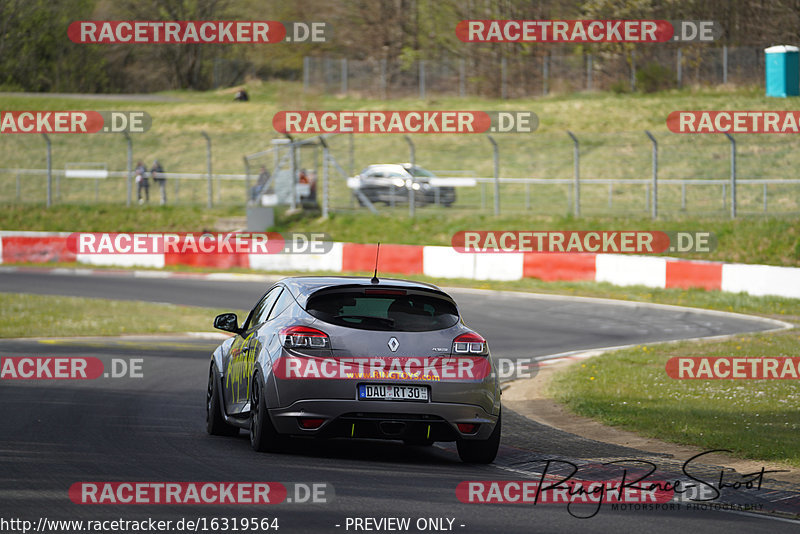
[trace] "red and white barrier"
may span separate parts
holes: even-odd
[[[800,298],[800,268],[687,260],[665,257],[616,254],[528,253],[459,253],[450,246],[380,245],[379,273],[398,275],[422,274],[439,278],[460,278],[480,280],[519,280],[523,278],[537,278],[547,281],[590,281],[607,282],[617,285],[641,285],[658,288],[700,288],[753,294]],[[28,263],[73,262],[102,266],[162,268],[169,265],[184,265],[223,268],[241,267],[267,271],[323,272],[372,272],[375,265],[375,245],[333,243],[330,252],[323,254],[208,254],[196,253],[174,254],[76,254],[67,248],[67,232],[9,232],[0,232],[0,263]]]

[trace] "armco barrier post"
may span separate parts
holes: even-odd
[[[496,216],[500,214],[500,199],[499,176],[499,150],[496,142],[491,135],[487,135],[487,137],[491,143],[493,148],[493,160],[494,164],[493,168],[494,172],[494,215]]]
[[[727,137],[731,144],[731,169],[730,173],[731,193],[731,218],[736,218],[737,206],[736,177],[737,172],[736,167],[736,143],[734,137],[725,131],[726,138]]]
[[[51,142],[48,136],[43,133],[42,135],[45,140],[46,144],[47,177],[46,204],[49,208],[52,204],[52,167],[51,146]]]
[[[212,170],[211,147],[211,139],[205,131],[201,131],[201,135],[206,139],[207,170],[208,176],[208,193],[207,206],[209,209],[213,207],[213,193]]]
[[[652,197],[651,202],[652,212],[651,210],[653,220],[657,219],[658,211],[658,189],[657,185],[658,167],[658,146],[657,141],[653,135],[649,131],[645,130],[645,134],[648,136],[652,143]]]
[[[416,182],[412,171],[411,176],[411,184],[409,188],[409,216],[413,218],[415,215],[415,193],[414,186]],[[413,167],[415,164],[415,147],[413,142],[409,136],[405,134],[404,139],[408,143],[410,152],[410,163]],[[395,197],[392,195],[392,199]]]
[[[126,140],[127,148],[127,181],[126,185],[127,193],[126,206],[130,207],[132,199],[132,141],[128,132],[122,132]]]
[[[576,136],[571,131],[567,131],[567,133],[573,142],[574,183],[573,186],[573,213],[576,218],[580,216],[580,165],[579,142]]]

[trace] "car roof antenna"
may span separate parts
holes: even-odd
[[[377,245],[376,256],[374,274],[371,280],[372,285],[373,284],[378,284],[379,280],[377,276],[378,266],[379,251],[380,247],[380,242],[378,242]]]

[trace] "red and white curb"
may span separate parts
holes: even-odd
[[[511,281],[527,278],[537,278],[547,281],[587,281],[606,282],[620,286],[639,285],[656,288],[698,288],[746,293],[757,296],[774,296],[800,298],[800,268],[687,260],[668,257],[581,253],[459,253],[451,247],[381,244],[379,272],[403,275],[420,274],[440,278]],[[226,253],[208,254],[186,253],[128,254],[76,254],[67,248],[68,232],[24,232],[0,231],[0,264],[23,263],[75,262],[90,265],[133,268],[137,267],[160,268],[176,265],[223,269],[236,267],[267,271],[320,272],[371,272],[375,264],[375,244],[332,243],[330,252],[323,254],[244,254]],[[190,273],[172,273],[168,276],[192,277]],[[138,271],[140,276],[153,271]]]

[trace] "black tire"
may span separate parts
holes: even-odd
[[[254,451],[261,452],[277,452],[281,450],[284,443],[284,437],[279,434],[274,427],[266,407],[263,385],[257,374],[253,377],[251,405],[250,428],[250,444]]]
[[[207,391],[206,413],[207,427],[207,431],[209,435],[230,436],[234,436],[239,434],[239,428],[226,423],[222,415],[222,408],[215,367],[212,363],[210,370]]]
[[[487,464],[491,463],[495,460],[499,447],[501,435],[501,414],[500,414],[494,429],[489,438],[485,440],[469,440],[459,439],[457,442],[457,448],[460,459],[466,463],[474,463]]]

